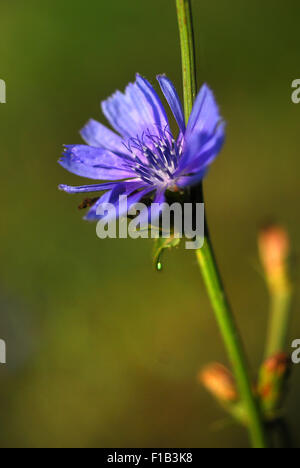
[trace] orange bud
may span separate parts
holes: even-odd
[[[287,231],[281,226],[274,224],[270,224],[270,225],[262,229],[259,234],[259,248],[261,260],[265,270],[266,275],[270,288],[277,291],[288,288],[287,260],[290,252],[290,240]]]
[[[233,376],[229,370],[225,367],[218,363],[214,363],[209,365],[200,372],[198,376],[198,380],[204,385],[204,387],[218,399],[224,402],[234,402],[238,400],[238,394],[235,381]]]

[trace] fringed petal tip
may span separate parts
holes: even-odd
[[[80,131],[80,134],[82,138],[88,145],[96,147],[103,148],[121,155],[124,154],[124,158],[128,152],[123,144],[121,137],[101,123],[91,118]]]
[[[108,181],[121,180],[134,177],[135,173],[131,169],[126,166],[126,160],[120,155],[118,155],[106,149],[98,147],[94,147],[86,145],[65,145],[63,156],[59,161],[60,165],[69,171],[79,176],[91,179]]]
[[[169,128],[167,116],[164,108],[159,97],[150,82],[144,78],[141,74],[137,73],[135,82],[128,84],[124,93],[117,91],[110,97],[106,100],[102,101],[101,105],[103,113],[113,128],[121,135],[125,138],[130,139],[142,134],[149,129],[152,134],[159,136],[159,129],[165,128]]]
[[[68,186],[63,184],[59,184],[61,185],[58,185],[58,189],[61,191],[63,191],[69,193],[71,192],[68,192]]]

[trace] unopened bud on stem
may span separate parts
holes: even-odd
[[[263,364],[260,373],[258,392],[264,408],[266,412],[273,412],[279,409],[284,396],[284,392],[290,369],[290,359],[287,353],[282,352],[274,355],[267,359]]]
[[[228,402],[233,403],[238,400],[238,394],[236,385],[234,377],[228,369],[220,364],[217,363],[209,365],[200,372],[198,378],[199,380],[210,393],[223,402]]]
[[[259,236],[259,247],[261,260],[265,270],[266,276],[270,289],[275,292],[285,291],[289,289],[288,266],[288,259],[290,252],[290,240],[288,234],[284,228],[275,224],[271,224],[261,229]]]

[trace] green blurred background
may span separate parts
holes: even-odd
[[[99,101],[118,89],[123,89],[138,71],[154,82],[156,73],[166,72],[181,90],[180,54],[174,1],[170,0],[88,0],[84,2],[76,0],[13,0],[0,3],[0,77],[7,82],[7,103],[0,106],[1,189],[0,272],[0,337],[7,341],[8,365],[0,367],[0,446],[8,447],[244,447],[248,445],[247,434],[238,427],[222,425],[224,414],[196,380],[197,371],[209,361],[227,362],[224,350],[193,254],[182,249],[167,254],[164,273],[155,273],[151,261],[151,241],[113,240],[101,241],[96,237],[95,225],[83,222],[77,207],[83,197],[69,196],[56,190],[59,183],[80,184],[81,180],[65,171],[56,163],[63,145],[81,142],[78,131],[90,117],[100,119]],[[299,137],[300,107],[291,103],[291,81],[299,77],[299,29],[300,3],[296,1],[194,0],[198,82],[207,81],[214,89],[227,123],[228,141],[205,183],[206,207],[219,261],[254,370],[260,362],[267,323],[268,298],[258,262],[256,238],[258,224],[271,216],[283,222],[290,231],[295,251],[299,250]],[[288,419],[299,447],[300,413],[300,369],[295,368],[288,403]],[[300,338],[299,301],[296,297],[291,338]]]

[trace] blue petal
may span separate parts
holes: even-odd
[[[118,153],[128,153],[128,152],[122,142],[122,138],[118,135],[100,123],[92,119],[91,118],[88,122],[80,132],[81,136],[88,145],[95,147],[100,147]]]
[[[157,79],[160,85],[162,91],[172,111],[181,132],[184,134],[186,129],[184,116],[183,109],[180,99],[176,90],[171,80],[164,75],[157,75]]]
[[[194,148],[194,152],[192,156],[189,160],[189,162],[182,160],[180,162],[178,173],[183,172],[188,173],[197,172],[212,163],[222,149],[225,139],[225,124],[223,121],[217,128],[211,139],[198,137],[197,135],[193,136],[190,141],[191,145],[191,149]],[[203,140],[200,143],[199,139]]]
[[[153,202],[156,206],[152,206],[152,210],[150,206],[151,214],[151,222],[153,222],[157,220],[161,213],[163,208],[163,204],[166,202],[165,195],[165,191],[163,188],[162,190],[158,190],[154,199]]]
[[[127,210],[125,209],[121,210],[117,209],[117,215],[118,217],[127,216],[127,215],[131,208],[135,205],[143,198],[150,193],[153,192],[153,187],[147,187],[133,195],[129,196],[128,195],[127,206]]]
[[[141,225],[148,224],[146,223],[151,224],[154,226],[156,225],[159,217],[163,210],[163,205],[166,201],[165,196],[165,189],[160,189],[162,190],[157,190],[157,191],[152,204],[141,212],[139,217]]]
[[[110,203],[116,207],[116,213],[117,217],[125,216],[127,212],[125,205],[125,203],[123,207],[124,209],[120,211],[119,208],[119,196],[128,196],[128,211],[132,206],[138,202],[147,194],[154,190],[152,187],[148,187],[136,193],[133,193],[145,187],[145,184],[138,182],[121,182],[112,190],[103,195],[90,210],[85,219],[90,221],[101,220],[101,215],[97,214],[97,210],[99,206],[103,203]],[[108,220],[110,219],[107,217],[105,218]]]
[[[93,205],[87,214],[84,218],[84,220],[91,221],[95,221],[101,218],[99,217],[101,216],[97,215],[97,210],[99,206],[100,205],[104,203],[109,203],[110,198],[111,196],[112,190],[109,190],[101,196],[97,202]]]
[[[180,188],[191,187],[198,184],[205,176],[208,170],[208,168],[206,167],[195,174],[190,176],[183,176],[178,179],[177,180],[176,185]]]
[[[193,131],[199,132],[203,132],[208,134],[212,134],[221,118],[218,107],[212,91],[205,83],[201,89],[196,98],[188,123],[186,132],[188,137]]]
[[[136,82],[128,85],[124,94],[119,91],[102,103],[102,109],[105,116],[118,133],[127,138],[132,138],[141,137],[145,131],[155,135],[160,136],[162,132],[165,128],[169,129],[167,117],[162,104],[157,94],[149,82],[137,74]]]
[[[59,162],[64,168],[73,173],[80,176],[92,179],[103,180],[118,180],[137,176],[126,167],[125,166],[125,160],[118,156],[102,148],[98,148],[82,145],[73,145],[69,146],[65,146],[66,150]]]
[[[157,93],[149,81],[142,77],[141,75],[137,74],[136,78],[136,82],[140,89],[141,89],[149,107],[149,115],[150,119],[154,120],[155,126],[159,128],[159,134],[160,130],[169,129],[169,124],[166,112],[162,103]]]
[[[70,194],[81,193],[88,193],[100,191],[109,190],[115,187],[118,182],[113,183],[99,184],[98,184],[75,187],[66,185],[63,184],[59,185],[59,189]]]
[[[182,159],[182,164],[186,164],[191,162],[191,160],[198,156],[204,140],[208,140],[214,136],[218,125],[222,119],[216,102],[213,93],[207,85],[203,85],[197,97],[186,129],[184,147],[184,153]]]

